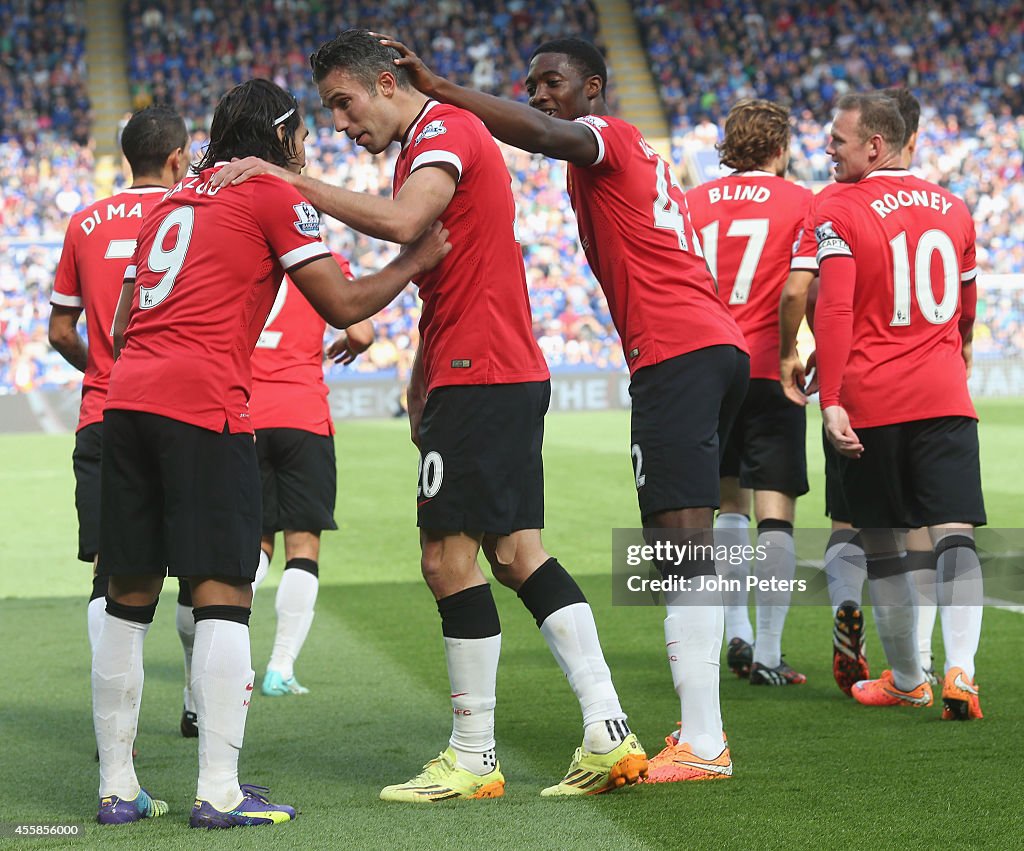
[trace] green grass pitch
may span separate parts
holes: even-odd
[[[85,607],[89,568],[76,562],[70,436],[0,436],[0,516],[4,517],[0,579],[0,650],[5,678],[0,711],[0,821],[88,823],[84,838],[72,841],[0,839],[0,846],[15,848],[435,848],[600,849],[858,847],[1021,847],[1021,745],[1019,660],[1024,656],[1024,615],[988,608],[978,666],[986,720],[967,724],[941,723],[938,706],[923,711],[866,709],[841,696],[830,676],[830,611],[823,607],[793,607],[784,642],[788,660],[809,677],[806,687],[760,690],[725,675],[720,696],[737,774],[729,781],[633,788],[594,798],[541,800],[539,789],[559,779],[582,735],[578,707],[527,612],[509,591],[495,587],[504,630],[498,686],[497,736],[508,789],[503,800],[411,807],[378,802],[379,787],[411,776],[446,744],[450,719],[438,617],[419,575],[413,497],[416,462],[404,422],[345,422],[339,426],[339,532],[326,535],[316,620],[297,669],[309,697],[253,700],[241,763],[241,780],[273,786],[273,797],[297,805],[302,815],[293,825],[198,836],[185,828],[195,781],[195,741],[178,737],[182,675],[171,582],[148,639],[137,770],[142,783],[172,805],[168,817],[123,828],[94,826],[97,775],[91,725]],[[607,657],[631,724],[652,755],[679,718],[663,648],[661,608],[610,606],[610,528],[637,525],[625,412],[549,416],[546,446],[548,548],[577,576],[593,605]],[[983,471],[991,526],[1017,526],[1024,458],[1018,447],[1024,400],[982,404]],[[281,558],[257,596],[252,623],[253,663],[260,678],[272,643],[274,585]],[[817,416],[813,413],[808,428],[813,490],[798,506],[798,526],[824,526]],[[871,626],[868,657],[879,671],[881,649]]]

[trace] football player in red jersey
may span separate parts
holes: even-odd
[[[81,407],[73,457],[76,486],[75,500],[79,523],[79,559],[93,563],[94,577],[87,613],[90,646],[95,646],[106,603],[108,577],[94,575],[99,538],[100,476],[104,405],[113,357],[112,325],[124,270],[134,251],[137,233],[146,214],[188,170],[188,131],[181,117],[167,108],[155,106],[137,112],[128,120],[121,137],[121,146],[132,173],[132,186],[109,198],[100,200],[75,215],[69,224],[51,298],[52,310],[49,322],[49,342],[72,364],[84,372]],[[181,728],[183,736],[196,736],[188,684],[194,627],[188,583],[180,579],[176,626],[184,649],[186,680]],[[86,345],[76,327],[84,308],[88,341]]]
[[[247,402],[251,380],[250,357],[285,271],[323,317],[342,328],[367,318],[387,304],[414,277],[437,264],[447,254],[446,231],[436,225],[380,272],[349,283],[320,238],[317,212],[288,183],[267,175],[240,187],[214,187],[210,179],[221,163],[258,152],[297,172],[303,167],[305,129],[294,98],[268,80],[254,80],[236,87],[222,98],[213,117],[210,145],[195,174],[180,181],[164,195],[143,222],[114,319],[115,356],[104,410],[98,574],[110,577],[105,614],[92,659],[93,715],[100,756],[100,824],[121,824],[166,814],[167,804],[152,798],[140,787],[131,757],[143,686],[143,645],[165,574],[190,579],[196,625],[191,683],[199,726],[199,780],[190,825],[209,828],[272,824],[294,819],[293,807],[269,803],[262,788],[238,784],[237,765],[253,685],[248,628],[253,580],[258,564],[261,505],[259,471]]]
[[[850,185],[818,206],[814,217],[822,288],[816,313],[821,404],[827,437],[843,457],[842,478],[854,525],[860,528],[868,558],[869,585],[880,635],[891,668],[878,679],[860,681],[852,688],[855,699],[867,705],[931,705],[932,692],[919,664],[916,642],[914,597],[898,530],[927,526],[935,548],[946,657],[943,718],[982,718],[973,666],[981,629],[982,580],[972,527],[986,523],[980,473],[976,414],[968,392],[964,346],[971,338],[976,302],[974,221],[963,202],[942,188],[911,176],[901,164],[905,124],[894,101],[881,94],[849,95],[840,100],[827,150],[836,163],[836,180]]]
[[[782,660],[781,641],[791,593],[770,584],[772,576],[785,581],[787,590],[795,574],[796,559],[793,538],[796,498],[808,492],[805,443],[806,423],[804,407],[788,400],[779,382],[779,299],[789,273],[791,256],[810,206],[812,192],[784,178],[789,159],[789,112],[782,107],[766,100],[742,100],[730,110],[719,150],[721,162],[735,171],[730,175],[702,184],[686,193],[687,204],[709,266],[717,280],[719,294],[737,322],[751,351],[751,380],[747,395],[731,431],[721,467],[721,506],[715,525],[715,542],[729,547],[732,555],[747,545],[752,493],[758,531],[758,552],[765,556],[754,561],[757,632],[755,643],[747,607],[750,560],[735,558],[719,559],[718,574],[734,582],[724,593],[728,667],[752,684],[778,686],[804,683],[807,679]]]
[[[294,665],[311,626],[318,589],[320,538],[322,531],[335,529],[336,465],[333,427],[323,369],[324,355],[349,364],[373,343],[374,325],[369,319],[348,328],[324,351],[325,322],[286,276],[252,355],[252,392],[249,405],[256,431],[256,445],[263,487],[263,529],[259,569],[253,586],[257,588],[268,569],[274,552],[276,532],[283,532],[286,563],[275,601],[277,624],[274,644],[262,686],[263,695],[276,696],[308,693],[294,676]],[[352,277],[349,261],[335,253],[335,258],[347,279]]]
[[[641,515],[647,537],[685,537],[689,543],[709,543],[714,511],[719,506],[719,461],[728,431],[746,393],[750,363],[743,337],[718,295],[671,168],[632,125],[609,115],[605,97],[607,70],[601,53],[586,40],[566,39],[545,43],[534,51],[525,84],[531,103],[527,106],[457,86],[433,74],[408,47],[385,39],[403,55],[396,63],[410,71],[414,83],[423,93],[475,112],[498,139],[517,147],[568,161],[568,193],[578,221],[581,244],[606,297],[631,373],[631,451]],[[730,750],[724,745],[719,698],[719,660],[724,622],[721,594],[702,581],[679,581],[715,575],[715,563],[704,546],[685,548],[689,558],[680,565],[659,565],[678,590],[667,595],[666,644],[673,680],[681,705],[682,729],[668,737],[666,748],[650,762],[649,783],[727,777],[733,772]]]
[[[822,430],[822,440],[825,459],[825,494],[826,514],[831,518],[832,534],[826,547],[825,566],[834,618],[833,633],[833,672],[840,689],[849,696],[854,682],[868,678],[869,670],[863,647],[863,617],[861,601],[866,569],[864,554],[850,521],[850,512],[840,481],[840,457]],[[849,184],[834,183],[828,185],[815,197],[794,251],[791,275],[785,286],[780,307],[780,373],[784,391],[793,402],[806,404],[807,397],[803,390],[805,370],[796,347],[797,334],[803,315],[813,327],[812,283],[817,273],[817,244],[814,235],[814,207]],[[935,555],[927,529],[913,529],[907,533],[906,566],[914,581],[918,613],[917,638],[921,666],[930,684],[937,684],[932,662],[931,640],[936,614]],[[880,92],[895,101],[905,125],[900,165],[910,169],[916,148],[921,105],[907,88],[887,88]],[[969,370],[971,345],[969,340],[963,344],[963,354]],[[812,389],[818,382],[812,378]]]
[[[75,501],[79,525],[78,559],[95,564],[99,540],[100,470],[104,403],[113,360],[112,325],[124,271],[133,254],[137,233],[146,214],[185,173],[188,167],[188,132],[182,117],[168,108],[153,106],[133,114],[121,135],[121,146],[132,174],[132,185],[113,196],[97,201],[74,215],[69,223],[50,301],[49,338],[51,345],[72,365],[84,373],[81,404],[72,463],[76,481]],[[88,610],[89,645],[94,646],[102,620],[108,579],[94,575]],[[88,343],[78,333],[77,324],[84,310]]]
[[[392,200],[348,191],[298,175],[287,175],[254,158],[229,165],[219,179],[242,180],[269,170],[291,181],[316,207],[365,234],[394,241],[410,238],[439,216],[452,233],[452,254],[432,273],[416,279],[423,305],[418,351],[408,394],[412,438],[420,450],[418,505],[423,574],[436,599],[442,625],[454,719],[450,746],[408,782],[385,787],[381,799],[405,802],[494,797],[504,793],[504,779],[496,757],[494,733],[495,683],[502,631],[491,590],[476,562],[481,545],[497,580],[516,592],[535,620],[576,695],[583,715],[584,738],[563,781],[542,791],[546,795],[591,794],[637,781],[648,765],[646,756],[628,727],[601,648],[591,608],[574,579],[543,547],[543,424],[550,393],[549,371],[534,337],[522,253],[516,237],[511,181],[499,148],[480,121],[467,111],[424,97],[411,86],[406,72],[393,64],[398,55],[365,30],[350,30],[321,46],[311,57],[314,80],[338,130],[374,154],[400,142]]]

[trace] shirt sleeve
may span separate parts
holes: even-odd
[[[75,217],[69,225],[63,246],[52,289],[50,303],[55,306],[68,307],[83,307],[83,302],[79,277],[77,251],[77,238],[80,231],[79,218]]]
[[[253,179],[252,205],[254,214],[272,251],[286,273],[290,273],[313,261],[331,256],[331,252],[320,238],[320,221],[318,212],[294,187],[275,177],[261,176]]]
[[[457,181],[462,179],[464,171],[472,167],[476,160],[479,135],[468,123],[478,119],[470,115],[448,113],[423,124],[412,141],[410,155],[411,159],[410,174],[425,166],[448,165],[454,167],[457,173]]]
[[[839,404],[843,376],[852,345],[853,329],[853,303],[856,280],[856,262],[851,255],[833,254],[820,268],[820,288],[815,315],[815,335],[817,343],[817,363],[819,382],[820,404],[822,409]]]
[[[620,125],[609,122],[603,116],[593,115],[586,115],[576,119],[576,122],[588,128],[594,135],[598,149],[595,160],[587,168],[595,170],[612,172],[620,170],[626,161],[626,154],[623,148],[629,144],[624,131],[628,125]]]
[[[813,218],[814,226],[813,234],[816,245],[816,261],[819,266],[824,259],[837,256],[842,257],[854,257],[850,241],[850,228],[845,221],[844,212],[839,204],[827,201],[816,208]]]

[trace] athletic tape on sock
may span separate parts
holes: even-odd
[[[158,600],[149,605],[143,606],[130,606],[119,603],[108,596],[106,600],[106,612],[113,617],[141,624],[151,624],[154,618]]]
[[[487,638],[501,634],[500,623],[490,586],[486,584],[472,587],[448,596],[437,601],[437,608],[442,620],[442,632],[445,637],[466,639]]]
[[[554,557],[550,558],[530,575],[518,590],[518,596],[534,617],[538,627],[554,612],[571,605],[587,602],[585,595],[572,577]]]
[[[109,581],[109,577],[105,576],[94,576],[92,582],[92,590],[89,600],[90,604],[94,599],[104,598],[107,596]]]
[[[292,558],[287,561],[283,570],[297,569],[306,571],[316,577],[319,575],[318,562],[314,560],[306,558]]]
[[[178,583],[179,587],[177,600],[178,604],[189,608],[193,608],[193,603],[190,583],[187,579],[179,578]]]
[[[220,620],[232,622],[248,626],[251,613],[251,609],[247,607],[224,605],[211,605],[213,606],[198,607],[193,609],[194,618],[196,623],[206,620]]]

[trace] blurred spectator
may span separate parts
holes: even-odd
[[[841,1],[825,8],[801,2],[643,0],[633,4],[673,127],[673,150],[678,163],[694,150],[713,151],[722,117],[739,97],[760,96],[782,100],[794,109],[792,174],[809,184],[830,180],[831,161],[824,153],[830,110],[836,98],[849,89],[906,83],[922,101],[923,109],[915,171],[963,197],[973,211],[978,231],[978,264],[983,273],[1024,274],[1024,123],[1021,82],[1024,71],[1024,8],[1007,0],[966,0],[958,4]],[[310,81],[306,56],[328,35],[353,25],[384,29],[410,41],[438,71],[475,87],[521,99],[521,80],[531,49],[546,38],[573,33],[593,38],[598,26],[589,0],[544,5],[538,0],[415,3],[410,0],[355,1],[336,8],[314,0],[269,0],[226,7],[202,0],[126,0],[130,76],[136,106],[162,99],[188,115],[194,127],[191,152],[198,159],[207,141],[206,128],[217,99],[227,88],[250,76],[268,76],[296,93],[310,127],[308,173],[356,191],[391,194],[392,158],[370,156],[333,130]],[[0,262],[0,393],[77,385],[81,377],[46,345],[49,291],[68,217],[94,199],[84,84],[82,2],[0,0]],[[575,221],[565,194],[565,165],[506,148],[538,340],[554,371],[625,368],[605,301],[579,249]],[[329,366],[330,380],[377,374],[407,379],[418,337],[419,302],[412,286],[376,318],[378,341],[350,367]],[[1024,355],[1024,289],[1010,287],[980,292],[974,350],[976,359]],[[396,246],[366,238],[324,217],[324,240],[350,258],[357,275],[382,266]]]

